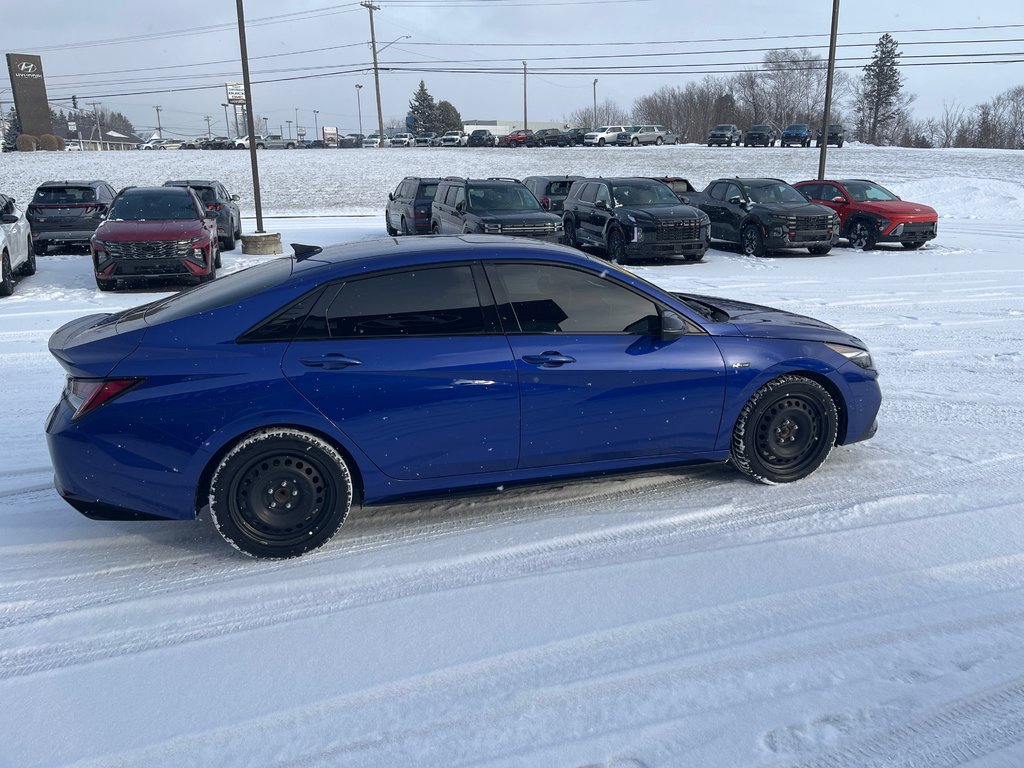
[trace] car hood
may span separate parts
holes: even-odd
[[[710,317],[710,313],[702,312],[710,322],[730,324],[739,335],[751,338],[772,338],[841,343],[865,349],[865,344],[859,339],[821,320],[773,308],[724,298],[691,294],[675,293],[675,297],[686,303],[695,303],[713,311],[714,317]]]
[[[522,222],[534,224],[540,224],[553,222],[560,223],[561,219],[556,215],[542,210],[532,211],[527,211],[512,209],[505,210],[497,209],[478,214],[483,223],[505,223]]]
[[[883,216],[889,216],[898,215],[902,217],[932,219],[937,217],[936,210],[926,205],[900,200],[892,201],[876,201],[857,204],[860,209]]]
[[[700,212],[694,207],[688,205],[680,204],[678,205],[636,206],[625,205],[616,207],[616,214],[621,217],[631,215],[637,219],[649,220],[672,219],[683,219],[700,218]]]
[[[833,216],[834,212],[831,208],[817,203],[781,202],[777,203],[756,203],[751,207],[763,209],[771,214],[805,216]]]
[[[97,239],[115,242],[126,242],[142,240],[171,240],[190,239],[204,234],[206,230],[203,224],[197,220],[161,220],[121,221],[108,219],[99,226],[95,235]]]

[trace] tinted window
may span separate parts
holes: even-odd
[[[818,199],[831,201],[838,197],[845,197],[839,189],[839,188],[831,184],[822,184]]]
[[[806,199],[797,191],[785,182],[766,182],[764,183],[748,185],[748,195],[753,202],[758,203],[802,202]]]
[[[337,338],[392,337],[397,336],[437,336],[479,334],[486,333],[484,317],[477,294],[471,267],[467,265],[386,274],[346,283],[328,310],[328,324],[331,336]]]
[[[547,194],[560,195],[567,195],[573,183],[573,180],[562,180],[558,181],[553,181],[548,185]]]
[[[725,200],[726,183],[715,183],[710,189],[708,193],[709,197],[718,200]]]
[[[93,188],[80,186],[67,186],[63,187],[42,187],[37,190],[33,202],[43,204],[76,204],[96,201],[96,195]]]
[[[539,210],[540,206],[535,196],[526,188],[519,184],[507,184],[490,186],[470,187],[468,191],[469,208],[474,211],[481,212],[503,210]]]
[[[186,193],[160,192],[155,191],[150,193],[124,195],[114,201],[109,214],[110,220],[186,220],[200,218],[191,196]]]
[[[822,184],[808,184],[806,185],[801,185],[798,189],[803,195],[810,199],[822,199]]]
[[[581,201],[592,203],[595,201],[596,196],[599,185],[595,183],[587,183],[581,191],[579,197]]]
[[[526,264],[487,266],[488,274],[496,277],[511,305],[502,307],[502,317],[514,316],[523,333],[648,334],[658,329],[658,311],[653,302],[602,276],[564,267]]]
[[[434,199],[437,189],[437,184],[421,184],[414,197],[425,199]],[[415,195],[410,194],[410,197]]]

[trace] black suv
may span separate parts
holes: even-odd
[[[387,233],[392,236],[398,235],[429,234],[431,230],[431,204],[434,197],[440,180],[436,178],[406,177],[389,196],[386,211],[385,221]]]
[[[523,183],[538,199],[542,207],[546,210],[559,213],[563,208],[563,203],[568,194],[573,182],[583,178],[582,176],[531,176],[523,179]]]
[[[744,143],[746,147],[755,146],[762,146],[769,147],[773,146],[779,137],[778,132],[770,125],[761,124],[750,127],[746,132],[744,136]]]
[[[497,143],[497,137],[491,131],[484,129],[476,129],[470,133],[467,142],[467,146],[472,147],[494,147]]]
[[[576,127],[568,129],[565,134],[571,146],[575,146],[582,145],[585,136],[588,131],[588,129]]]
[[[35,254],[44,256],[50,244],[61,243],[75,243],[86,246],[96,229],[102,221],[117,193],[106,181],[94,180],[90,181],[48,181],[39,186],[27,208],[26,215],[31,227]]]
[[[839,124],[829,124],[827,133],[826,144],[842,147],[845,139],[845,130],[843,125]],[[815,146],[820,146],[822,142],[822,132],[819,128],[817,132],[816,142]]]
[[[236,246],[236,239],[241,238],[240,210],[237,202],[239,197],[228,192],[221,182],[214,180],[167,180],[162,186],[188,187],[193,189],[207,210],[206,216],[216,217],[218,238],[220,242],[220,251],[233,251]]]
[[[802,193],[784,181],[770,178],[745,179],[726,178],[712,181],[704,192],[691,195],[690,200],[710,217],[712,238],[739,244],[744,253],[751,256],[764,256],[770,250],[788,248],[807,248],[811,254],[823,255],[829,252],[839,236],[840,223],[838,214],[823,205],[811,204]]]
[[[552,146],[566,147],[571,145],[571,141],[570,137],[558,128],[549,128],[539,130],[534,133],[534,140],[537,147]]]
[[[742,133],[736,124],[718,124],[710,130],[707,142],[709,147],[716,145],[732,146],[734,144],[740,146],[742,139]]]
[[[700,262],[710,244],[710,222],[708,216],[695,208],[683,204],[667,184],[648,178],[593,178],[576,181],[564,203],[563,222],[565,244],[576,247],[592,246],[602,249],[611,261],[621,262],[629,258],[668,258]]]
[[[431,231],[435,234],[479,233],[524,236],[556,243],[561,242],[562,224],[558,215],[544,211],[534,194],[517,180],[496,178],[482,179],[469,179],[458,177],[446,177],[440,181],[431,207],[432,215]]]

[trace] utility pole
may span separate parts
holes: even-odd
[[[162,139],[162,129],[161,122],[160,118],[161,106],[158,105],[153,108],[156,110],[157,124],[157,130],[158,138]]]
[[[360,96],[363,86],[360,84],[355,84],[355,88],[357,93],[358,126],[360,138],[360,142],[362,141],[363,129],[361,115],[361,101]]]
[[[97,127],[99,142],[99,148],[101,152],[104,148],[103,133],[98,110],[99,103],[89,103],[93,108],[95,122]]]
[[[285,121],[288,126],[288,135],[287,137],[290,141],[291,137],[292,139],[291,128],[293,121],[289,120]]]
[[[598,81],[596,77],[593,82],[593,119],[592,128],[598,128],[597,113],[597,105],[596,88]]]
[[[378,123],[378,148],[384,148],[384,131],[380,87],[379,71],[373,14],[375,10],[379,10],[379,6],[375,6],[370,0],[365,0],[359,4],[364,7],[369,11],[369,15],[372,55],[376,94]]]
[[[524,125],[523,127],[524,131],[528,129],[527,112],[527,62],[523,60],[523,74],[524,78],[523,83],[523,95],[524,117]]]
[[[235,127],[235,131],[234,138],[240,137],[239,125],[238,116],[238,105],[234,103],[233,107]]]
[[[212,138],[211,123],[211,116],[207,115],[204,118],[207,124],[207,129],[208,139]]]
[[[236,0],[237,16],[240,46],[240,54],[242,69],[246,109],[247,131],[249,138],[249,149],[252,174],[256,223],[256,234],[264,235],[261,201],[261,194],[258,168],[257,147],[253,122],[253,107],[245,31],[243,5],[243,0]]]
[[[299,137],[299,122],[298,115],[299,109],[297,106],[295,109],[295,119],[296,137],[297,141]]]
[[[833,0],[833,7],[827,76],[823,121],[821,128],[821,140],[819,144],[819,155],[818,180],[824,179],[828,140],[828,136],[836,54],[836,48],[839,8],[840,0]]]

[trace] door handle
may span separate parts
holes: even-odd
[[[522,357],[523,361],[531,365],[536,365],[544,367],[558,367],[562,365],[576,362],[575,358],[553,351],[547,351],[538,355],[527,355]]]
[[[353,366],[361,365],[361,361],[357,359],[349,357],[339,353],[329,353],[320,356],[300,358],[300,362],[307,367],[315,367],[327,370],[338,370]]]

